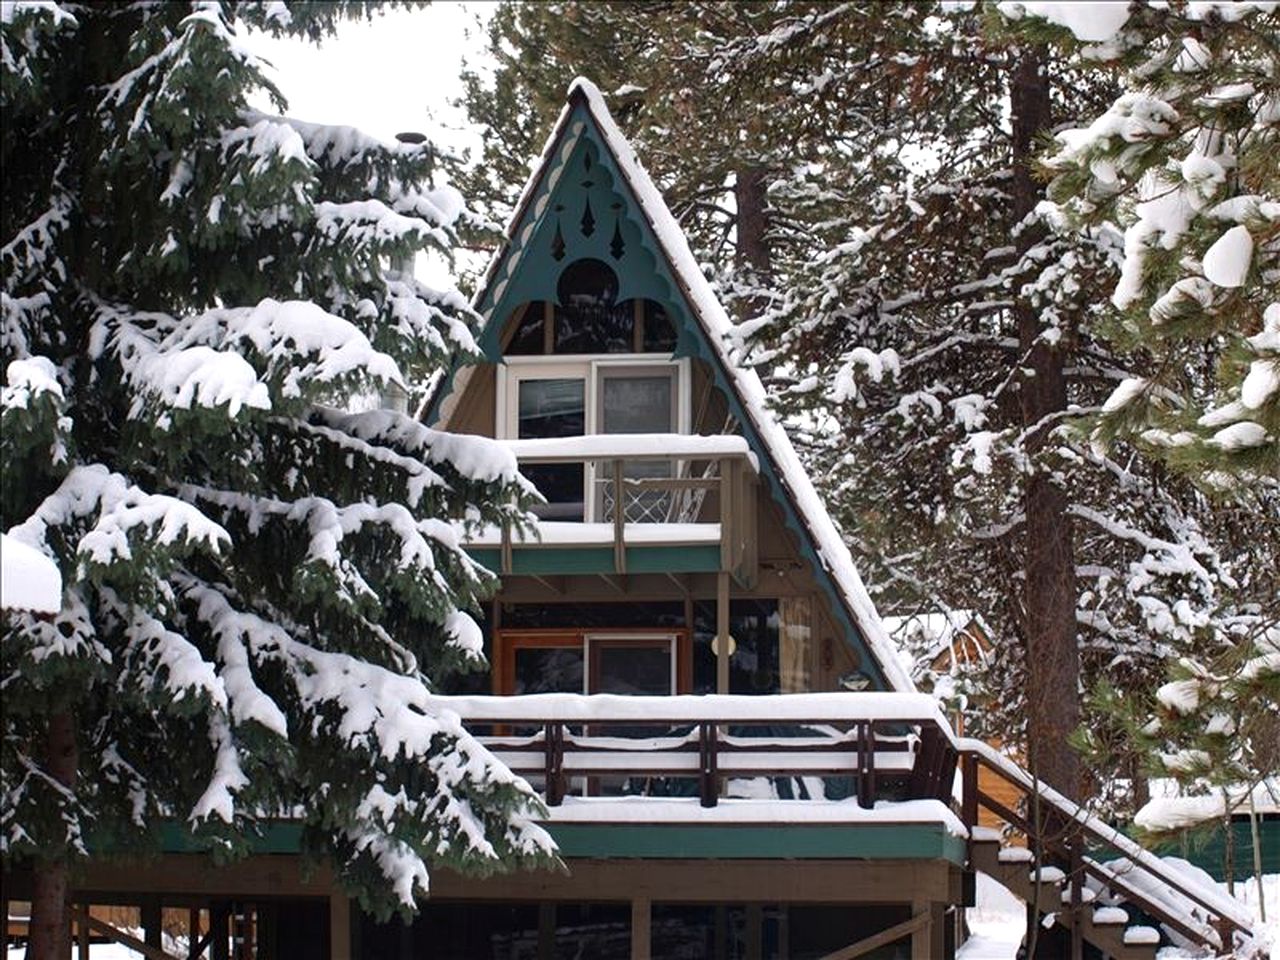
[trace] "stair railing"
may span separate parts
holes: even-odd
[[[957,741],[962,778],[961,817],[971,834],[971,855],[973,829],[978,823],[979,808],[985,808],[1013,827],[1025,833],[1030,843],[1058,855],[1071,869],[1070,907],[1077,912],[1083,905],[1082,878],[1086,873],[1188,940],[1213,950],[1231,950],[1235,937],[1252,938],[1251,919],[1240,903],[1215,891],[1192,886],[1174,870],[1131,839],[1043,783],[1039,783],[985,742],[963,737]],[[1197,925],[1190,917],[1178,916],[1175,905],[1158,900],[1126,876],[1130,874],[1149,876],[1199,907],[1209,919],[1209,925]],[[982,790],[977,777],[980,769],[989,770],[1020,794],[1030,808],[1033,802],[1043,815],[1023,815]],[[1121,872],[1085,855],[1085,844],[1090,840],[1115,850],[1131,865]]]

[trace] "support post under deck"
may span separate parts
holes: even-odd
[[[334,889],[329,898],[330,957],[334,960],[348,960],[351,956],[351,909],[350,900],[344,891]]]
[[[637,898],[631,901],[631,960],[650,960],[651,952],[651,901],[645,898]]]

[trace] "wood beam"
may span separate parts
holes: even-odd
[[[951,888],[950,874],[960,870],[945,861],[926,860],[872,861],[824,860],[700,860],[686,859],[636,860],[575,858],[567,861],[568,875],[551,871],[519,871],[480,879],[465,877],[442,868],[432,872],[432,898],[489,901],[493,900],[630,902],[636,899],[667,903],[760,902],[833,904],[846,903],[908,903],[917,898],[946,902]]]
[[[536,582],[550,592],[558,596],[562,596],[566,593],[565,584],[565,577],[562,575],[541,575],[531,574],[529,578]]]
[[[149,946],[160,948],[162,944],[162,913],[159,897],[148,897],[141,903],[140,914],[141,924],[144,931],[144,940]]]
[[[537,956],[537,960],[553,960],[554,955],[556,928],[556,907],[554,903],[545,902],[538,905]]]
[[[351,902],[345,892],[335,888],[330,894],[329,903],[330,955],[333,960],[346,960],[351,957]]]
[[[688,576],[687,575],[671,573],[665,573],[664,576],[673,584],[680,593],[683,598],[691,598],[692,594]]]
[[[97,933],[112,941],[122,944],[139,953],[149,960],[181,960],[162,950],[132,936],[106,922],[91,916],[87,904],[78,904],[70,906],[70,912],[78,927]]]
[[[600,574],[596,575],[607,584],[618,594],[623,596],[627,596],[627,590],[624,583],[617,577],[607,574]]]
[[[730,682],[730,653],[729,646],[730,634],[729,623],[730,619],[729,574],[726,570],[717,575],[717,599],[716,630],[717,694],[729,694]]]
[[[77,960],[90,960],[90,929],[86,919],[90,908],[90,904],[82,904],[84,915],[73,914],[76,932],[77,950]]]
[[[651,952],[651,900],[640,898],[631,901],[631,960],[650,960]]]
[[[613,521],[615,568],[618,574],[626,574],[626,552],[625,533],[626,511],[626,490],[624,484],[624,465],[621,459],[612,461],[612,479],[614,498]]]
[[[915,915],[911,918],[876,934],[848,946],[824,955],[820,960],[855,960],[866,955],[880,947],[894,942],[908,935],[912,936],[912,960],[937,960],[929,954],[917,954],[915,950],[916,932],[930,925],[930,915],[927,911]]]

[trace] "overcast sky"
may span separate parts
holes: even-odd
[[[475,62],[483,45],[479,23],[487,20],[493,8],[491,3],[437,2],[422,10],[389,10],[366,22],[344,22],[338,36],[318,46],[294,39],[275,40],[263,34],[249,37],[250,46],[275,67],[274,79],[289,100],[289,115],[312,122],[349,124],[388,141],[401,131],[420,131],[442,145],[464,146],[475,142],[456,130],[463,125],[461,114],[447,103],[462,92],[458,77],[464,55]]]

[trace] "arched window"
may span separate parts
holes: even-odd
[[[616,274],[608,264],[591,257],[570,263],[562,272],[557,285],[557,302],[535,301],[516,309],[517,320],[504,353],[509,356],[674,353],[677,337],[674,324],[661,304],[647,299],[617,300],[620,284]]]

